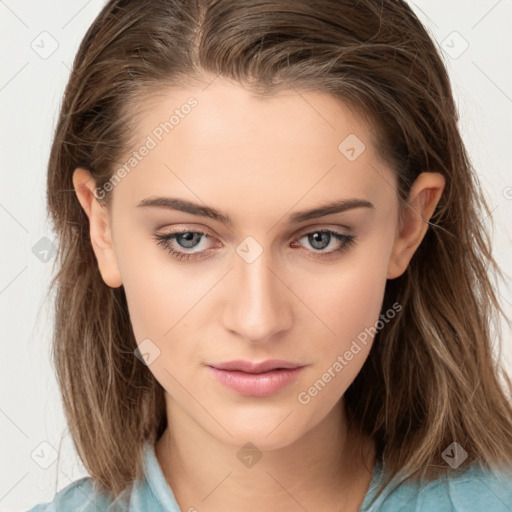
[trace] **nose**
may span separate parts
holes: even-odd
[[[275,340],[278,334],[290,329],[293,319],[292,301],[294,297],[293,293],[287,286],[286,279],[273,267],[264,250],[256,260],[249,263],[236,254],[234,267],[228,278],[226,293],[227,297],[223,313],[223,324],[226,329],[237,334],[242,339],[252,344],[263,344]]]

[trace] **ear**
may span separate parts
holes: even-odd
[[[424,172],[419,175],[412,187],[406,205],[402,207],[401,218],[388,264],[387,278],[392,279],[398,277],[404,273],[427,231],[428,227],[428,222],[432,216],[444,190],[445,179],[442,174],[435,172]]]
[[[82,168],[76,168],[73,174],[73,185],[79,201],[89,219],[90,234],[92,246],[96,257],[101,275],[105,283],[112,288],[116,288],[122,285],[122,281],[112,243],[111,229],[109,219],[109,212],[106,206],[101,205],[94,193],[96,186],[95,180],[88,171]]]

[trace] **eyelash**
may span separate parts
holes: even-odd
[[[196,231],[185,229],[183,230],[179,230],[166,234],[155,233],[153,236],[159,246],[160,245],[170,253],[173,258],[180,260],[188,260],[201,257],[201,255],[208,250],[193,253],[178,251],[172,248],[170,242],[176,239],[177,236],[181,234],[188,234],[188,233],[201,235],[208,239],[213,238],[206,233],[201,231]],[[354,244],[356,237],[353,235],[348,235],[330,230],[315,230],[313,231],[304,233],[297,239],[299,240],[309,235],[325,233],[329,234],[335,239],[344,243],[341,247],[337,249],[322,253],[322,252],[313,255],[312,258],[324,258],[337,253],[340,254],[348,250],[350,245]]]

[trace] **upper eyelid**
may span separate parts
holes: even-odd
[[[324,224],[326,225],[318,225],[321,227],[309,226],[305,227],[298,230],[293,236],[302,236],[306,234],[322,231],[331,231],[336,232],[342,234],[350,235],[352,230],[352,229],[347,226],[341,226],[339,225],[335,226]],[[201,233],[211,238],[217,238],[217,235],[212,234],[208,229],[198,228],[191,227],[193,228],[183,227],[185,228],[177,228],[173,230],[162,234],[170,234],[189,233],[189,232],[196,233]],[[340,230],[345,230],[345,233],[340,233]],[[166,228],[161,228],[156,231],[159,231]]]

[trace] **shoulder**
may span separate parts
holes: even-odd
[[[61,512],[73,510],[75,512],[105,512],[110,510],[110,504],[104,495],[96,491],[93,481],[91,477],[84,477],[73,482],[64,488],[58,491],[51,502],[39,503],[26,512]]]
[[[484,510],[489,510],[495,512],[510,512],[512,508],[512,467],[507,471],[490,471],[474,465],[461,471],[452,471],[437,479],[426,482],[406,482],[399,484],[390,484],[368,509],[368,512],[404,512],[412,510],[463,512],[480,512]]]
[[[446,477],[443,482],[442,491],[453,504],[454,510],[467,512],[486,510],[491,510],[494,512],[509,512],[512,508],[512,467],[507,471],[491,471],[475,466],[465,470],[458,474]]]

